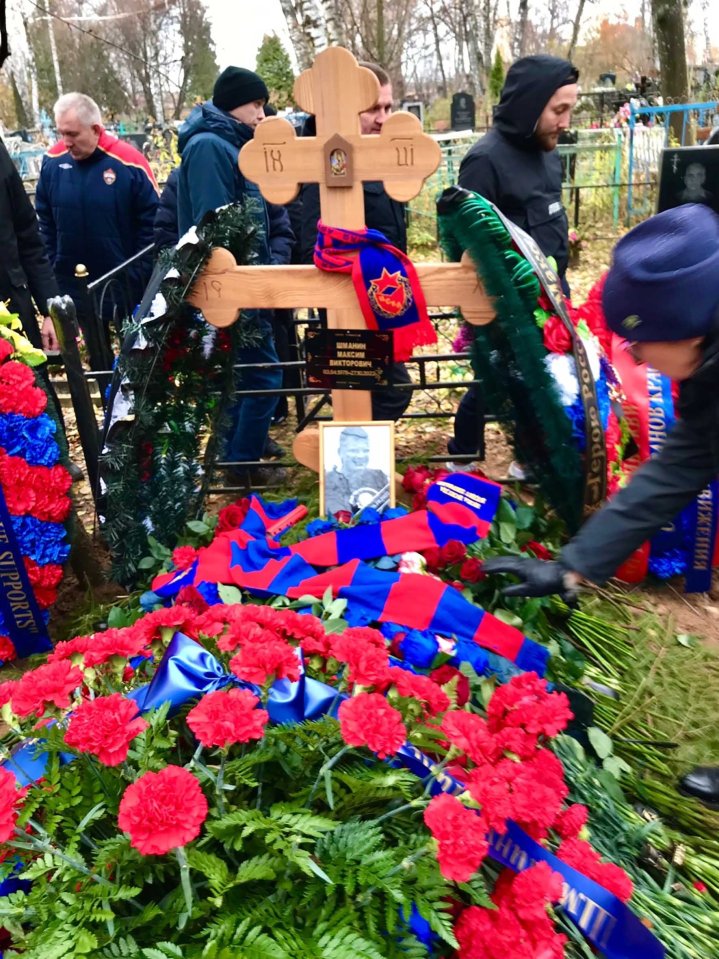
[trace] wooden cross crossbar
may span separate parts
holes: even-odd
[[[294,85],[294,99],[300,108],[315,116],[317,136],[297,138],[293,125],[281,117],[264,120],[239,155],[241,174],[258,185],[265,199],[281,205],[293,199],[303,183],[319,183],[321,217],[328,226],[357,230],[365,227],[363,181],[381,181],[389,196],[404,203],[416,195],[439,164],[442,155],[438,144],[423,132],[418,119],[410,113],[395,113],[385,121],[380,135],[361,135],[359,115],[378,102],[380,85],[372,72],[360,66],[350,52],[336,46],[320,53],[311,68],[300,75]],[[317,306],[326,308],[329,329],[365,329],[365,321],[349,275],[322,272],[313,266],[238,266],[229,252],[215,249],[189,298],[209,323],[223,328],[235,322],[241,309]],[[492,321],[495,312],[482,288],[470,259],[466,258],[459,264],[418,264],[416,268],[428,306],[460,306],[467,321],[480,325]],[[371,420],[371,393],[357,390],[332,391],[333,418],[339,421]],[[318,433],[310,428],[294,439],[293,450],[297,459],[311,468],[319,469]]]

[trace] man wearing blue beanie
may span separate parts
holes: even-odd
[[[540,596],[555,593],[573,601],[581,578],[599,584],[608,579],[631,553],[668,523],[719,475],[719,216],[704,204],[686,204],[649,218],[625,235],[617,245],[603,291],[603,308],[609,328],[627,341],[628,348],[637,363],[646,363],[679,383],[678,419],[660,452],[642,465],[629,482],[602,510],[592,516],[554,562],[501,556],[484,562],[486,573],[514,573],[522,581],[503,590],[506,595]],[[719,768],[700,766],[682,780],[683,790],[711,804],[719,804]]]

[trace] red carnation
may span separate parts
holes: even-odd
[[[446,794],[440,794],[432,799],[424,813],[424,821],[439,845],[437,857],[441,873],[448,880],[459,882],[467,882],[479,869],[487,854],[489,846],[486,837],[486,827],[480,816],[464,806],[456,797]]]
[[[17,680],[8,680],[0,685],[0,708],[11,702],[12,697],[17,687]]]
[[[269,715],[265,709],[257,709],[260,700],[248,690],[232,689],[228,691],[218,691],[207,694],[200,701],[187,715],[187,723],[203,746],[217,746],[223,748],[235,743],[242,743],[262,738]]]
[[[137,704],[118,693],[85,701],[72,713],[65,736],[65,743],[80,752],[94,754],[105,766],[116,766],[126,759],[131,741],[148,727],[148,723],[139,717]]]
[[[12,696],[12,704],[14,712],[21,717],[33,714],[39,717],[43,714],[46,705],[54,705],[60,710],[69,707],[72,694],[83,682],[83,675],[80,669],[73,667],[69,661],[63,660],[55,662],[48,663],[24,674],[18,682]]]
[[[208,804],[197,779],[183,767],[169,765],[158,772],[146,772],[127,788],[120,802],[118,820],[119,827],[130,835],[131,845],[145,855],[162,855],[191,841],[198,836],[208,813]]]
[[[343,633],[335,637],[332,646],[332,656],[340,662],[346,663],[348,668],[347,679],[350,684],[384,689],[389,681],[389,658],[384,639],[376,630],[348,629]],[[375,633],[381,637],[381,648],[374,640]]]
[[[587,823],[588,819],[588,811],[586,806],[575,803],[563,810],[558,816],[553,825],[553,828],[562,839],[574,839],[578,837],[581,831]]]
[[[457,669],[447,664],[445,664],[431,671],[430,676],[432,681],[443,687],[456,679],[455,692],[456,703],[458,707],[462,707],[469,701],[470,695],[470,687],[468,679]]]
[[[79,636],[67,641],[62,641],[58,643],[48,657],[48,663],[77,658],[78,662],[82,660],[86,651],[90,648],[93,643],[93,636]]]
[[[262,642],[244,644],[237,655],[230,660],[229,666],[232,672],[241,679],[261,686],[278,679],[288,679],[293,682],[299,680],[299,662],[293,646],[268,634],[270,638]]]
[[[394,755],[407,739],[407,732],[399,711],[390,706],[382,695],[377,693],[361,693],[340,704],[338,712],[341,732],[344,740],[349,746],[366,746],[381,759]]]
[[[16,777],[9,771],[0,766],[0,844],[8,842],[13,836],[17,817],[16,807],[18,800],[24,796],[27,790],[18,788]]]
[[[198,551],[190,545],[176,547],[172,553],[172,562],[178,570],[186,570],[193,564],[198,555]]]
[[[546,682],[534,673],[528,672],[514,677],[507,683],[496,689],[487,707],[487,718],[491,731],[498,731],[506,726],[521,727],[531,734],[553,737],[563,730],[572,717],[568,699],[564,693],[549,693]]]
[[[140,655],[148,656],[146,644],[143,636],[131,626],[122,628],[111,628],[103,632],[94,634],[92,641],[84,656],[84,663],[86,667],[94,667],[105,663],[115,657],[119,657],[124,660]]]
[[[0,363],[2,363],[14,354],[14,349],[12,345],[4,338],[0,337]]]
[[[449,696],[429,677],[416,674],[401,667],[390,667],[389,672],[393,684],[400,696],[413,698],[418,700],[422,703],[426,715],[433,716],[446,711],[450,705]]]

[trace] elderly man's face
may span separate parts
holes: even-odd
[[[100,124],[88,125],[81,123],[76,114],[75,110],[69,110],[56,116],[56,124],[57,132],[65,147],[74,160],[82,160],[92,155],[97,147],[102,130]]]
[[[369,441],[361,437],[353,436],[349,436],[342,440],[339,450],[343,473],[354,473],[362,470],[366,468],[369,461]]]
[[[702,190],[706,177],[706,172],[704,167],[700,164],[692,164],[686,170],[684,177],[684,181],[687,193],[699,194]]]

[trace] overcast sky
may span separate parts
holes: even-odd
[[[216,45],[218,61],[221,69],[230,64],[254,68],[256,55],[264,34],[275,32],[282,39],[286,49],[290,51],[290,44],[279,0],[205,0],[213,25],[213,38]],[[626,16],[632,19],[640,14],[642,0],[597,0],[585,7],[585,30],[603,17],[620,19]],[[709,0],[712,43],[719,47],[719,0]],[[701,33],[703,29],[701,21],[701,0],[690,0],[696,28]],[[645,0],[647,8],[650,0]]]

